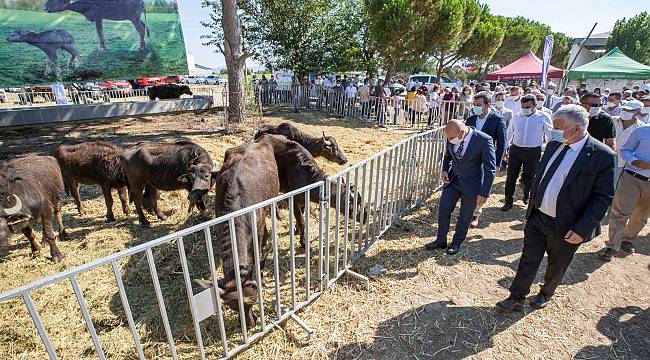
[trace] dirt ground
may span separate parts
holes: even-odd
[[[291,319],[235,358],[243,359],[650,359],[650,226],[646,227],[637,243],[637,254],[616,257],[611,263],[602,263],[595,254],[603,245],[604,235],[581,247],[553,301],[546,309],[535,311],[526,306],[524,313],[504,315],[494,310],[494,304],[507,296],[507,289],[515,273],[522,245],[524,208],[520,201],[510,213],[500,213],[504,178],[499,177],[484,212],[482,226],[472,230],[459,254],[453,257],[423,249],[424,244],[433,240],[436,231],[437,195],[433,195],[426,204],[413,210],[387,232],[354,266],[355,271],[366,274],[373,265],[380,264],[388,271],[370,284],[369,292],[354,279],[344,278],[298,315],[315,331],[310,340]],[[65,199],[64,220],[71,231],[71,240],[60,242],[60,248],[67,256],[64,262],[55,265],[45,257],[32,258],[26,241],[18,236],[11,237],[10,254],[0,262],[0,292],[201,222],[203,218],[195,214],[187,216],[185,194],[178,192],[163,194],[161,205],[171,217],[165,222],[155,221],[152,229],[140,229],[133,214],[127,219],[116,206],[117,223],[104,224],[104,206],[98,188],[84,186],[82,196],[90,213],[78,216],[70,198]],[[127,144],[145,140],[160,141],[186,137],[204,146],[218,163],[226,149],[252,137],[255,125],[229,135],[211,121],[211,116],[186,114],[123,120],[98,124],[77,124],[37,130],[1,132],[0,159],[27,153],[47,153],[52,145],[68,137],[81,138],[99,137]],[[263,118],[269,122],[291,121],[309,133],[334,135],[353,164],[407,136],[410,132],[374,129],[358,124],[307,113],[277,113]],[[119,309],[109,267],[79,280],[109,358],[131,359],[136,357],[134,349],[123,344],[130,338],[128,327]],[[86,332],[72,293],[49,287],[32,295],[57,349],[66,358],[93,358],[92,345],[87,339],[80,345],[76,333]],[[38,337],[19,301],[0,304],[0,358],[45,358]],[[164,336],[143,337],[147,358],[169,359]],[[175,336],[181,358],[197,359],[192,330],[191,326]],[[146,282],[148,274],[135,262],[120,265],[133,283]],[[141,334],[159,332],[150,311],[136,316]],[[318,159],[326,172],[332,174],[343,167]],[[136,310],[157,306],[134,298],[131,305]],[[178,276],[178,269],[161,269],[161,278]],[[212,332],[207,344],[219,343],[218,335]],[[92,306],[109,301],[111,306]]]

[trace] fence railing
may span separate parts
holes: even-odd
[[[398,96],[383,97],[371,96],[363,98],[357,93],[347,93],[342,90],[334,90],[312,85],[283,85],[258,85],[255,89],[259,96],[263,108],[276,107],[292,107],[297,110],[302,109],[311,109],[325,112],[332,116],[357,119],[380,126],[391,127],[410,127],[420,129],[429,129],[443,125],[452,119],[466,119],[472,104],[467,102],[442,100],[442,96],[436,100],[431,100],[428,95],[424,98],[407,100],[404,93]]]
[[[164,332],[157,341],[169,344],[168,357],[178,359],[177,343],[193,337],[195,348],[201,358],[227,358],[242,350],[287,319],[292,318],[310,335],[311,329],[295,314],[346,274],[368,283],[367,278],[351,270],[352,265],[404,212],[422,202],[441,185],[441,166],[444,143],[444,129],[438,128],[410,137],[327,179],[302,188],[78,267],[0,294],[0,305],[11,305],[11,309],[21,308],[20,303],[7,304],[20,299],[27,310],[47,354],[53,360],[60,354],[73,358],[80,354],[68,354],[71,348],[50,335],[34,300],[34,295],[48,297],[47,289],[71,285],[86,331],[74,331],[72,323],[63,336],[68,342],[82,343],[90,338],[95,352],[101,360],[110,355],[106,343],[110,329],[104,323],[99,333],[89,309],[98,304],[88,304],[88,298],[98,301],[94,295],[95,287],[86,285],[78,279],[107,266],[115,283],[120,307],[129,330],[137,357],[145,359],[147,350],[140,337],[149,321],[163,324]],[[203,277],[216,279],[224,277],[215,247],[230,246],[237,298],[227,306],[214,285],[201,291],[193,281]],[[243,223],[250,224],[252,239],[246,240],[252,249],[248,263],[239,258],[237,228]],[[260,221],[270,227],[270,245],[261,248],[256,229]],[[258,284],[254,295],[244,294],[242,269],[247,269],[248,279]],[[246,322],[248,310],[245,298],[255,297],[254,325]],[[303,250],[296,246],[296,225],[301,224],[305,240]],[[160,269],[181,269],[182,276],[171,276],[168,270],[163,274]],[[191,325],[194,334],[178,335],[178,330]],[[292,215],[297,206],[304,207],[304,214],[297,218]],[[150,308],[156,303],[154,313],[140,314],[139,309]],[[260,219],[261,209],[270,209],[270,216]],[[171,295],[185,292],[185,298]],[[150,283],[143,274],[150,274]],[[237,221],[248,217],[248,222]],[[149,335],[147,344],[153,342]]]

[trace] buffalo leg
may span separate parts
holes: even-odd
[[[62,260],[64,256],[59,250],[56,244],[56,238],[54,234],[51,221],[52,209],[48,209],[48,211],[41,218],[42,222],[43,232],[43,241],[48,243],[50,247],[50,253],[54,262],[58,262]]]
[[[48,53],[48,57],[52,65],[55,74],[58,78],[61,74],[61,69],[58,62],[58,57],[55,48],[54,50]]]
[[[31,250],[33,255],[36,256],[40,253],[41,249],[41,245],[36,241],[36,235],[31,226],[27,226],[26,228],[22,229],[23,234],[26,236],[30,243]]]
[[[155,213],[158,218],[162,221],[167,220],[167,216],[158,208],[159,191],[154,187],[150,185],[146,185],[144,196],[146,203],[145,208]]]
[[[140,224],[143,227],[149,227],[151,223],[147,220],[143,210],[143,193],[144,189],[140,186],[133,186],[131,189],[131,196],[136,208],[136,212],[137,212]]]
[[[69,44],[65,44],[62,48],[62,49],[70,54],[70,58],[68,62],[68,67],[72,68],[76,68],[77,67],[77,63],[80,56],[78,52],[74,47],[73,45]]]
[[[142,52],[145,48],[145,41],[146,27],[144,23],[138,18],[140,17],[137,17],[130,20],[133,24],[136,30],[139,34],[140,40],[140,49]]]
[[[130,211],[129,207],[128,198],[127,187],[123,187],[118,189],[118,194],[122,207],[123,212],[125,215],[129,215]]]
[[[303,207],[299,204],[298,204],[294,206],[294,213],[293,215],[295,220],[296,232],[298,232],[300,237],[300,245],[304,250],[306,246],[304,236],[303,210]]]
[[[112,207],[113,207],[113,200],[111,192],[111,189],[109,185],[105,184],[101,186],[103,195],[104,197],[106,208],[106,216],[107,222],[114,222],[115,218]]]
[[[57,224],[59,231],[59,237],[62,239],[67,239],[68,235],[63,224],[62,214],[61,203],[60,198],[55,200],[54,205],[54,213]]]
[[[100,19],[95,21],[96,29],[99,38],[100,44],[100,51],[105,51],[106,49],[104,33],[102,20]]]
[[[70,179],[65,179],[65,184],[68,188],[74,200],[80,215],[85,215],[85,211],[83,207],[82,203],[80,199],[79,188],[79,184],[77,181]]]

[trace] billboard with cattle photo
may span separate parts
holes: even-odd
[[[0,0],[0,87],[11,87],[58,82],[76,82],[88,80],[127,79],[158,75],[178,75],[187,73],[187,62],[184,42],[176,0]]]

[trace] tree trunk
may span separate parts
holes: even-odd
[[[441,55],[440,59],[436,59],[438,60],[438,64],[436,69],[436,73],[437,83],[440,84],[442,83],[441,80],[442,73],[444,69],[444,55],[441,54]]]
[[[243,49],[243,41],[240,23],[237,13],[237,0],[221,0],[222,8],[222,21],[224,37],[223,51],[228,72],[228,122],[243,123],[245,119],[244,111],[245,109],[245,61],[248,56]]]
[[[390,80],[391,82],[392,78],[394,72],[395,66],[392,64],[391,64],[387,66],[385,80],[384,79],[384,84],[386,84],[390,85]]]

